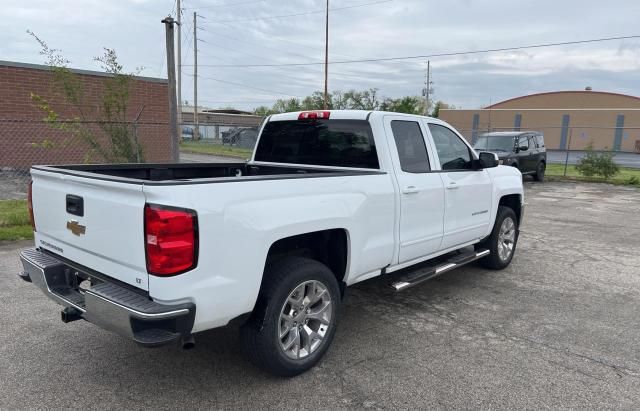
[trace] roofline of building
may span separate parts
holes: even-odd
[[[49,66],[37,64],[10,61],[0,60],[0,66],[12,67],[21,68],[32,69],[44,71],[50,71],[51,69]],[[80,69],[68,68],[71,72],[76,74],[96,76],[105,77],[113,77],[113,74],[97,71]],[[139,76],[132,76],[137,80],[152,82],[163,83],[168,83],[168,79],[151,77]]]
[[[578,94],[583,94],[587,93],[592,94],[602,94],[633,98],[634,99],[640,100],[640,97],[620,93],[599,91],[587,90],[567,90],[565,91],[556,91],[537,93],[521,96],[516,97],[505,100],[490,105],[484,108],[486,109],[493,108],[498,105],[519,100],[530,97],[544,95],[573,93]]]

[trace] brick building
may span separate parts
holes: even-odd
[[[582,150],[590,144],[597,150],[607,149],[629,152],[640,152],[640,98],[616,93],[593,91],[588,89],[583,91],[561,91],[535,94],[509,99],[484,108],[467,110],[449,109],[440,111],[440,118],[450,123],[472,142],[482,132],[505,130],[532,130],[544,132],[546,146],[550,149],[561,149]]]
[[[40,96],[49,102],[52,109],[59,114],[59,119],[83,118],[83,123],[104,145],[106,135],[100,126],[101,96],[105,86],[105,79],[109,77],[108,73],[82,70],[71,70],[82,83],[83,99],[80,108],[67,104],[63,98],[55,92],[53,85],[53,74],[47,66],[0,61],[0,169],[27,170],[32,164],[54,164],[96,162],[104,162],[98,155],[88,155],[91,151],[89,146],[66,131],[57,129],[43,120],[46,116],[33,99],[32,93]],[[137,142],[142,147],[143,159],[148,162],[166,162],[171,161],[167,79],[135,77],[131,83],[126,123],[134,127]]]

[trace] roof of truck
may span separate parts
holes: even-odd
[[[371,110],[306,110],[301,111],[277,114],[270,116],[269,121],[278,121],[297,120],[300,114],[304,112],[324,112],[326,111],[330,113],[329,119],[356,120],[367,120],[370,116],[385,115],[394,115],[429,118],[425,116],[419,116],[410,114]]]

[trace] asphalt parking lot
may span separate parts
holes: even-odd
[[[325,360],[313,370],[292,380],[274,378],[254,368],[240,352],[236,330],[228,327],[196,336],[196,350],[184,352],[173,346],[148,350],[84,322],[60,323],[58,306],[15,276],[18,269],[17,249],[27,243],[0,247],[0,409],[65,408],[155,409],[230,408],[338,409],[343,408],[640,408],[640,190],[601,184],[551,183],[526,183],[528,211],[515,258],[509,269],[495,273],[472,265],[395,295],[386,286],[390,279],[376,279],[349,289],[336,339]]]

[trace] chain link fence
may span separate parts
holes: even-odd
[[[0,118],[0,199],[25,198],[26,189],[30,176],[29,171],[31,166],[36,165],[137,162],[165,162],[170,160],[169,131],[169,124],[165,122],[125,122],[77,121],[10,120]]]
[[[183,122],[180,128],[181,132],[181,141],[186,142],[193,142],[198,141],[204,144],[217,144],[246,149],[253,149],[256,142],[259,126],[241,126],[230,124],[208,123],[200,123],[198,126],[198,132],[196,132],[196,127],[193,123],[187,122]]]
[[[25,198],[29,177],[29,170],[32,165],[45,165],[84,163],[135,162],[166,162],[171,160],[169,126],[168,122],[136,121],[120,123],[114,122],[88,121],[84,122],[0,119],[0,199]],[[571,127],[527,126],[526,130],[543,132],[549,163],[575,164],[584,154],[586,149],[591,145],[595,151],[615,151],[614,161],[624,167],[640,168],[640,127]],[[206,156],[232,156],[241,157],[251,152],[256,142],[259,126],[203,122],[199,124],[197,134],[193,122],[184,121],[179,128],[182,152],[187,153],[200,153],[204,155],[195,161],[209,161]],[[486,127],[474,129],[458,129],[472,143],[482,134],[495,131],[515,131],[511,127]]]

